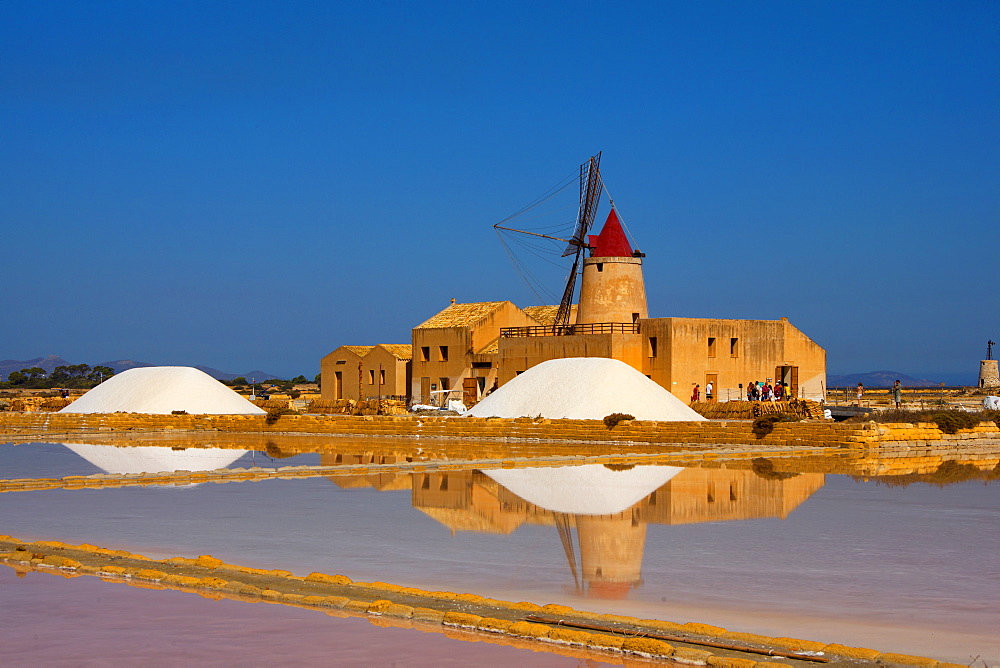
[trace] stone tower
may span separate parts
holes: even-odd
[[[648,317],[647,303],[642,270],[642,255],[631,248],[614,209],[612,209],[600,234],[588,237],[593,250],[592,256],[585,259],[582,277],[576,324],[595,323],[632,323]]]
[[[638,520],[632,509],[614,516],[594,516],[580,515],[576,516],[583,579],[587,584],[587,592],[589,596],[608,599],[624,598],[631,589],[641,584],[641,571],[646,533],[646,523]]]
[[[1000,387],[1000,369],[998,369],[998,360],[981,360],[980,364],[979,381],[979,387],[983,388]]]

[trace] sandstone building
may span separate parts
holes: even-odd
[[[502,385],[523,371],[546,360],[570,357],[608,357],[627,363],[686,402],[690,400],[695,383],[701,386],[702,398],[709,382],[714,387],[713,401],[744,399],[747,382],[787,383],[792,397],[824,399],[826,379],[826,351],[788,321],[649,317],[642,268],[643,254],[632,249],[613,208],[600,234],[589,236],[590,256],[583,261],[579,303],[571,312],[568,325],[556,323],[557,306],[519,308],[509,301],[452,304],[413,329],[408,364],[401,345],[395,345],[397,363],[388,365],[384,353],[387,346],[342,346],[322,359],[323,398],[367,398],[402,394],[419,403],[443,403],[446,398],[461,398],[467,405],[474,404],[492,387]]]

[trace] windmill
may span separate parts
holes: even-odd
[[[587,236],[593,224],[604,188],[600,170],[601,151],[580,165],[579,172],[580,191],[578,212],[572,236],[568,239],[507,227],[500,224],[493,225],[494,229],[519,233],[567,243],[562,257],[573,256],[572,266],[568,276],[554,323],[554,328],[568,327],[576,284],[584,251],[588,248]]]

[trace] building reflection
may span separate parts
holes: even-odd
[[[380,490],[411,489],[412,506],[452,530],[508,534],[524,524],[554,526],[564,549],[575,587],[581,594],[602,598],[622,598],[642,583],[642,564],[648,524],[672,525],[768,518],[785,518],[824,484],[824,473],[776,473],[766,465],[747,470],[656,466],[587,465],[570,467],[509,469],[329,476],[332,481],[344,488],[371,487]],[[391,457],[332,455],[324,456],[322,464],[392,464]]]

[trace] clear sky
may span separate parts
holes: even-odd
[[[158,364],[203,364],[234,373],[259,369],[286,376],[318,373],[320,357],[342,344],[409,343],[410,329],[450,303],[509,299],[522,307],[539,302],[514,269],[491,226],[528,203],[599,150],[605,180],[644,260],[652,316],[788,319],[827,349],[830,374],[887,369],[947,382],[974,382],[989,339],[1000,337],[997,246],[1000,227],[1000,2],[983,1],[897,2],[252,2],[232,2],[4,2],[0,30],[0,296],[0,358],[23,359],[55,353],[76,364],[127,358]]]

